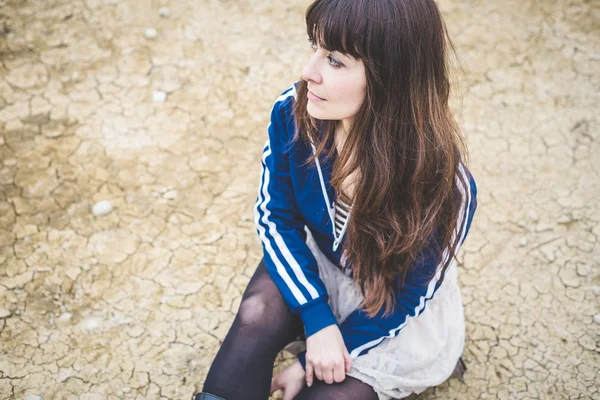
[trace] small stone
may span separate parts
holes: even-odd
[[[152,94],[152,99],[153,103],[161,104],[165,102],[167,98],[167,93],[162,91],[153,91]]]
[[[518,224],[519,226],[523,228],[527,226],[527,221],[523,220],[520,220]]]
[[[167,192],[162,196],[166,199],[173,199],[177,198],[178,194],[178,191],[174,190],[171,190]]]
[[[97,329],[101,327],[101,320],[98,318],[93,317],[85,319],[81,322],[81,326],[84,330],[88,330],[88,331]]]
[[[569,332],[562,328],[556,327],[555,328],[555,332],[557,333],[560,338],[565,339],[569,337],[570,336]]]
[[[3,319],[8,317],[12,314],[11,313],[9,310],[2,308],[0,308],[0,319]]]
[[[65,322],[69,321],[71,319],[72,315],[71,313],[65,312],[58,318],[58,321]]]
[[[144,35],[149,39],[153,39],[157,37],[157,30],[154,28],[146,28],[144,32]]]
[[[103,216],[108,214],[112,211],[113,207],[111,202],[107,200],[103,200],[98,202],[93,206],[92,211],[93,215],[97,217]]]
[[[522,247],[526,246],[528,243],[528,239],[526,237],[522,237],[519,242],[519,246]]]
[[[598,324],[600,324],[600,314],[598,314],[594,316],[594,322]]]
[[[167,7],[161,7],[159,10],[159,15],[164,18],[166,18],[170,17],[171,13],[170,14],[170,9]]]
[[[539,221],[539,217],[537,213],[533,210],[528,213],[528,215],[529,219],[534,222],[538,222]]]
[[[572,222],[572,218],[570,216],[566,215],[561,215],[557,221],[560,224],[567,224],[571,222]]]

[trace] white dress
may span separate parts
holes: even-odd
[[[425,309],[418,317],[409,317],[409,321],[396,337],[385,339],[377,346],[354,360],[349,375],[372,386],[378,396],[379,400],[402,399],[414,393],[419,394],[431,387],[439,385],[449,378],[463,352],[465,337],[464,313],[461,295],[457,280],[457,267],[455,261],[448,268],[443,282],[432,299],[428,301]],[[357,308],[363,297],[351,277],[346,275],[321,252],[307,227],[307,243],[319,265],[319,274],[325,285],[329,295],[328,302],[338,322],[342,323],[351,312]]]

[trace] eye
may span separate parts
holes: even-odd
[[[330,54],[329,54],[325,57],[327,58],[329,63],[332,67],[336,69],[340,68],[344,65],[336,59]],[[318,47],[315,41],[310,38],[308,38],[308,40],[313,51],[313,52],[317,50]]]
[[[343,65],[334,58],[330,55],[327,56],[329,63],[333,68],[339,68]]]

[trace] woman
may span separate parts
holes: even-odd
[[[449,41],[439,10],[433,0],[316,0],[306,12],[307,31],[313,54],[302,72],[302,80],[283,92],[274,104],[262,161],[261,178],[254,219],[265,253],[245,292],[238,313],[210,369],[202,392],[195,399],[266,399],[274,390],[283,389],[285,399],[378,399],[403,398],[444,382],[452,373],[462,353],[464,342],[464,317],[457,276],[455,255],[467,236],[477,204],[475,182],[464,164],[465,145],[448,106],[449,84],[446,51]],[[271,380],[274,358],[288,343],[298,338],[306,338],[306,350],[297,354],[298,360]]]

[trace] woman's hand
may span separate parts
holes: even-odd
[[[303,388],[305,384],[305,372],[299,361],[297,361],[285,369],[281,372],[272,380],[270,392],[271,396],[276,391],[280,389],[283,391],[283,400],[293,400]]]
[[[334,324],[326,327],[308,337],[306,342],[307,346],[306,359],[306,381],[309,388],[313,382],[313,371],[319,380],[324,380],[328,384],[335,382],[342,382],[345,378],[346,373],[350,371],[352,361],[347,350],[338,326]]]

